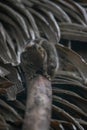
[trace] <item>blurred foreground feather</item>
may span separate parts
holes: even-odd
[[[87,4],[86,0],[35,0],[1,0],[0,3],[0,130],[21,130],[22,128],[23,120],[25,111],[26,93],[26,82],[23,71],[20,65],[20,56],[22,52],[23,52],[28,40],[35,40],[41,38],[47,39],[51,43],[55,46],[59,56],[59,60],[60,66],[58,71],[54,79],[52,79],[53,100],[52,107],[52,115],[50,129],[53,130],[87,130],[87,64],[79,54],[80,54],[86,59],[87,52],[84,52],[84,50],[79,50],[80,45],[87,47],[86,43],[87,41]],[[78,53],[75,53],[76,49],[73,45],[78,44]],[[68,45],[66,47],[62,45]],[[74,49],[74,51],[70,49]]]

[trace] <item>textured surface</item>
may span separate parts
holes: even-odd
[[[36,39],[43,38],[47,40],[55,46],[58,53],[59,59],[59,69],[56,74],[52,81],[53,100],[52,107],[52,112],[50,130],[86,130],[87,128],[87,62],[87,50],[86,52],[87,46],[86,44],[87,40],[87,1],[85,0],[26,0],[0,0],[0,130],[21,130],[23,122],[26,105],[26,95],[27,97],[26,81],[23,69],[20,65],[20,55],[24,50],[24,49],[28,43],[29,46],[31,41]],[[41,57],[38,52],[38,56],[34,54],[33,59],[30,55],[29,59],[34,60],[34,73],[41,67],[43,66],[40,61],[39,61]],[[47,47],[42,47],[47,54],[50,50],[45,50]],[[29,52],[34,51],[32,48]],[[47,63],[48,67],[50,65]],[[38,71],[41,73],[41,70]]]

